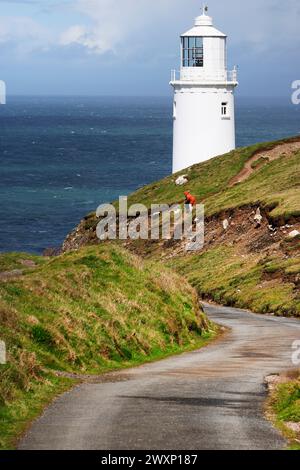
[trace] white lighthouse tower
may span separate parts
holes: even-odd
[[[174,108],[173,113],[174,125],[173,148],[173,173],[177,172],[194,164],[205,161],[213,157],[230,151],[235,148],[235,125],[234,92],[235,88],[238,84],[236,67],[231,73],[227,69],[226,35],[214,28],[212,18],[207,15],[207,7],[204,7],[202,15],[196,18],[194,27],[185,33],[181,35],[181,65],[180,72],[172,71],[171,85],[174,89]]]

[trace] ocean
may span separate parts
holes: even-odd
[[[41,254],[45,248],[59,246],[67,235],[86,214],[96,209],[99,204],[112,201],[120,195],[126,195],[144,185],[170,174],[172,158],[172,97],[149,98],[101,97],[9,97],[6,106],[0,106],[0,199],[0,251],[22,251]],[[237,146],[245,146],[262,141],[274,140],[300,134],[300,106],[291,105],[290,100],[241,98],[237,97],[236,106]]]

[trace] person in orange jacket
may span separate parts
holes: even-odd
[[[184,203],[188,212],[192,212],[194,206],[195,208],[196,204],[196,198],[188,191],[184,193],[186,200],[185,198],[185,203]]]

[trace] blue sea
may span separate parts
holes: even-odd
[[[78,97],[10,97],[5,106],[0,106],[0,199],[0,251],[22,251],[42,253],[45,248],[59,246],[66,236],[87,213],[96,209],[100,203],[112,201],[120,195],[125,195],[146,184],[170,174],[172,154],[172,98]],[[288,100],[237,98],[236,112],[237,132],[237,146],[244,146],[263,141],[278,139],[300,133],[300,106],[292,106]]]

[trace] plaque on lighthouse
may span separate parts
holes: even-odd
[[[172,71],[171,84],[174,89],[174,99],[173,118],[174,122],[173,137],[173,172],[175,173],[193,165],[223,154],[235,149],[235,119],[234,90],[238,84],[236,67],[231,72],[227,68],[227,36],[213,26],[212,18],[208,14],[208,10],[205,6],[201,15],[195,19],[194,27],[181,35],[181,63],[179,71]]]

